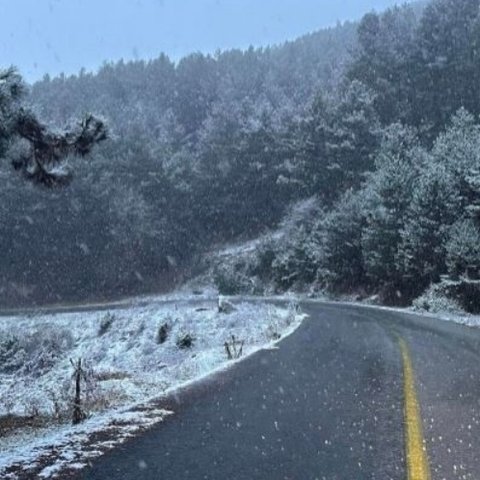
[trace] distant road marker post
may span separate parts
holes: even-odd
[[[402,357],[404,377],[404,414],[405,436],[406,463],[408,480],[431,480],[431,473],[423,434],[422,421],[419,402],[415,386],[415,378],[409,349],[404,339],[399,336],[398,341]]]

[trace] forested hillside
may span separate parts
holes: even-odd
[[[112,133],[86,164],[78,165],[74,181],[67,189],[45,190],[25,183],[10,174],[7,161],[2,166],[2,248],[10,260],[2,265],[3,302],[38,302],[105,297],[166,289],[188,277],[205,251],[231,241],[250,239],[277,227],[292,203],[311,198],[314,206],[285,239],[261,243],[254,257],[243,263],[223,266],[217,273],[217,283],[230,292],[251,291],[252,278],[279,291],[310,288],[335,293],[379,294],[384,303],[409,303],[431,285],[449,278],[457,289],[471,288],[480,274],[480,0],[434,0],[425,6],[405,6],[367,15],[357,24],[343,24],[276,47],[186,57],[176,64],[163,54],[154,61],[106,64],[95,74],[83,72],[74,77],[47,78],[31,87],[30,101],[39,118],[59,126],[88,111],[104,116]]]
[[[10,174],[10,164],[3,162],[2,217],[2,247],[10,262],[2,264],[1,281],[3,301],[30,303],[117,296],[133,293],[164,290],[184,278],[198,254],[211,245],[240,235],[248,237],[275,225],[294,191],[276,180],[286,168],[292,140],[282,140],[319,90],[332,91],[343,73],[355,41],[356,25],[346,24],[336,28],[315,33],[277,47],[224,52],[213,57],[195,53],[175,64],[164,54],[154,61],[106,64],[95,74],[82,72],[77,76],[46,79],[32,86],[29,99],[39,116],[53,125],[63,125],[87,111],[102,115],[109,125],[110,137],[87,163],[76,165],[77,174],[68,189],[46,191],[23,184],[22,180]]]

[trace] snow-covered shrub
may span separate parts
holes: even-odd
[[[268,325],[267,330],[267,338],[271,340],[277,340],[281,338],[281,333],[280,335],[279,330],[277,322],[272,322]]]
[[[282,332],[287,328],[291,326],[295,321],[298,315],[301,315],[301,309],[299,305],[296,301],[293,300],[288,303],[287,309],[287,314],[281,317],[275,314],[275,310],[269,310],[267,314],[266,332],[265,333],[267,339],[272,340],[279,340],[282,336]]]
[[[1,392],[0,397],[0,407],[6,415],[10,415],[17,405],[17,401],[18,401],[14,394],[15,393],[10,390],[5,390]]]
[[[157,338],[156,340],[158,344],[162,344],[165,343],[168,337],[171,327],[169,323],[163,323],[159,328],[157,334]]]
[[[43,404],[43,400],[37,395],[30,395],[23,400],[24,412],[27,417],[36,418],[40,416],[41,409]]]
[[[413,306],[415,309],[434,313],[446,312],[453,313],[458,313],[462,311],[462,309],[458,302],[446,296],[444,291],[437,285],[432,285],[419,297],[413,301]]]
[[[179,349],[188,349],[192,348],[196,340],[196,339],[192,334],[188,333],[181,335],[177,338],[176,344]]]
[[[109,312],[101,319],[98,335],[102,336],[108,332],[113,324],[115,320],[115,316]]]
[[[104,382],[112,380],[122,380],[126,378],[129,378],[129,374],[127,372],[113,369],[109,369],[107,370],[103,370],[97,371],[96,369],[93,373],[94,378],[98,382]]]
[[[480,281],[474,280],[463,279],[458,281],[444,280],[437,284],[432,285],[423,295],[414,301],[414,306],[421,309],[433,312],[438,312],[442,311],[451,312],[465,312],[473,314],[480,314]]]
[[[219,296],[218,301],[218,313],[229,314],[236,310],[235,309],[234,305],[222,296]]]
[[[20,369],[25,361],[25,351],[20,339],[16,336],[10,334],[0,340],[0,373],[10,374]]]
[[[72,348],[74,342],[71,332],[65,328],[61,328],[51,325],[44,325],[37,332],[33,332],[26,338],[25,347],[26,356],[23,368],[26,372],[34,376],[41,375],[52,368],[58,359],[62,357],[68,350]]]
[[[128,394],[118,385],[109,385],[111,386],[100,387],[98,385],[96,389],[86,396],[83,407],[87,415],[91,415],[93,412],[102,411],[126,402],[129,398]]]
[[[53,415],[57,420],[65,417],[71,405],[71,400],[68,393],[68,387],[60,385],[56,385],[56,388],[52,387],[47,389],[45,393],[52,405],[51,410]]]
[[[302,310],[297,300],[293,299],[291,299],[288,304],[287,308],[288,313],[287,318],[287,325],[289,325],[294,322],[296,316],[301,314]]]
[[[283,328],[283,321],[286,319],[282,319],[277,316],[270,310],[268,311],[267,320],[266,337],[270,340],[277,340],[281,338],[281,332]]]
[[[41,375],[53,367],[58,358],[59,358],[73,346],[73,339],[71,334],[67,329],[59,328],[49,325],[43,325],[42,327],[27,333],[14,332],[5,337],[0,343],[0,373],[10,373],[19,372],[35,376]]]
[[[222,265],[218,265],[214,270],[214,282],[220,294],[225,295],[237,295],[243,293],[249,293],[249,288],[251,285],[251,281],[242,270],[242,264],[224,264]]]

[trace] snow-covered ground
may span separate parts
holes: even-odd
[[[297,302],[309,302],[330,303],[338,305],[354,305],[366,308],[370,308],[416,315],[436,319],[442,321],[452,322],[471,327],[480,328],[480,315],[476,315],[470,314],[459,309],[455,311],[451,311],[440,308],[430,311],[426,311],[417,307],[392,307],[373,304],[367,302],[351,301],[338,301],[332,300],[325,296],[318,298],[313,298],[309,296],[300,295],[295,296]],[[282,299],[286,300],[293,297],[291,295],[287,296],[279,296],[270,298]],[[265,297],[266,300],[270,297]]]
[[[444,321],[454,322],[463,325],[471,327],[480,328],[480,315],[475,315],[460,311],[453,312],[440,309],[436,311],[432,312],[422,310],[414,307],[410,307],[406,309],[395,309],[401,311],[436,319]]]
[[[216,301],[183,299],[177,298],[164,303],[156,302],[118,309],[110,312],[100,311],[35,315],[28,317],[0,317],[0,417],[51,417],[53,422],[42,428],[14,430],[0,440],[0,478],[16,478],[17,471],[29,468],[39,477],[51,478],[60,468],[79,468],[91,458],[112,447],[137,431],[161,420],[169,413],[153,405],[153,400],[179,387],[232,364],[228,359],[224,344],[233,337],[244,342],[242,358],[262,348],[268,347],[295,330],[303,318],[292,303],[287,309],[259,302],[239,303],[231,313],[220,313]],[[75,428],[68,423],[73,398],[72,363],[82,358],[87,381],[82,380],[83,404],[88,413],[88,420]],[[181,348],[178,343],[189,336],[192,341],[191,347]],[[91,443],[92,433],[101,433],[103,440]],[[56,415],[65,421],[53,421]]]

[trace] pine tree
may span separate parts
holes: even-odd
[[[462,211],[461,199],[452,176],[441,166],[433,162],[423,170],[415,185],[412,201],[407,212],[407,220],[402,232],[402,243],[399,250],[398,260],[406,278],[415,285],[416,289],[420,290],[439,280],[442,274],[446,272],[446,243],[451,225],[456,221]]]
[[[345,86],[336,103],[327,102],[319,95],[314,103],[307,118],[301,126],[301,137],[298,156],[294,159],[300,175],[298,175],[300,184],[305,185],[307,194],[316,194],[328,204],[335,203],[347,190],[359,188],[367,172],[373,170],[373,155],[379,144],[380,125],[374,105],[375,97],[367,87],[358,81],[353,81]]]
[[[476,279],[480,278],[480,231],[478,227],[472,219],[462,219],[455,223],[450,229],[448,239],[446,245],[446,264],[448,269],[448,273],[454,278],[465,276]]]
[[[461,106],[465,108],[476,115],[480,114],[480,98],[477,92],[480,79],[480,0],[437,0],[429,3],[424,12],[418,32],[414,60],[420,67],[414,81],[416,88],[416,120],[417,124],[432,125],[432,133],[438,133]]]
[[[16,155],[11,158],[12,164],[15,169],[21,171],[28,180],[50,187],[66,185],[71,179],[70,173],[61,168],[64,161],[68,156],[86,157],[95,145],[107,139],[107,131],[105,123],[92,115],[88,115],[72,130],[61,132],[54,132],[41,123],[33,113],[22,106],[22,100],[25,94],[26,88],[19,74],[12,68],[0,73],[0,157],[8,156],[8,150],[15,142],[22,141],[26,142],[28,146],[20,155]]]
[[[399,246],[402,240],[401,233],[406,220],[406,215],[413,195],[414,181],[421,168],[421,164],[425,161],[426,154],[419,146],[415,131],[397,124],[386,130],[380,150],[376,158],[376,171],[370,176],[364,190],[370,201],[368,207],[366,225],[362,233],[362,245],[366,274],[372,284],[382,289],[387,296],[403,290],[402,276],[396,262],[396,258]]]
[[[364,267],[361,239],[362,232],[365,225],[365,200],[361,194],[357,193],[347,192],[332,211],[316,226],[321,230],[316,234],[320,239],[319,265],[318,276],[319,282],[329,289],[335,291],[352,291],[360,286],[367,284]]]
[[[418,15],[414,8],[410,6],[389,8],[384,14],[370,13],[364,16],[358,27],[358,45],[353,61],[349,67],[347,74],[349,78],[359,80],[370,88],[375,93],[375,107],[383,124],[387,125],[394,122],[409,120],[415,101],[415,87],[416,67],[412,58],[415,47]]]

